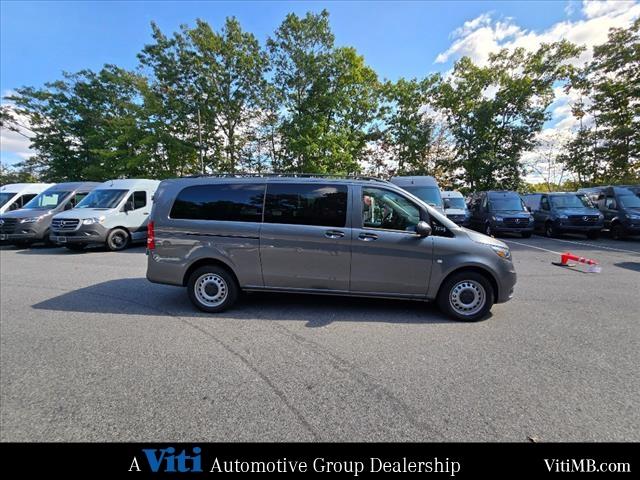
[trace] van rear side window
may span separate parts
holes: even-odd
[[[264,223],[324,226],[331,227],[344,227],[346,222],[348,187],[344,185],[287,184],[269,184],[267,190]]]
[[[198,185],[185,188],[179,193],[171,209],[170,217],[174,219],[209,220],[252,222],[261,222],[265,185],[261,184],[213,184],[209,185]]]

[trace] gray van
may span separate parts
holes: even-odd
[[[501,241],[461,228],[421,200],[389,182],[363,177],[274,176],[256,175],[183,178],[162,181],[156,192],[148,229],[147,250],[148,255],[147,278],[152,282],[187,287],[188,295],[195,306],[206,312],[220,312],[232,306],[240,291],[273,291],[437,301],[443,311],[459,320],[477,320],[486,316],[494,303],[507,302],[512,296],[516,278],[509,248]]]
[[[73,208],[100,183],[96,182],[69,182],[56,184],[39,194],[20,209],[8,212],[0,216],[0,241],[17,245],[28,245],[32,243],[41,242],[49,243],[50,228],[53,216],[59,213]]]

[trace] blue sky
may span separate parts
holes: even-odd
[[[570,0],[558,1],[395,1],[274,1],[198,2],[154,1],[54,2],[0,1],[0,92],[4,94],[17,87],[27,85],[37,86],[60,77],[62,71],[76,71],[84,68],[99,69],[104,63],[113,63],[126,68],[134,68],[137,64],[136,55],[150,39],[150,22],[155,21],[166,34],[176,31],[181,24],[194,25],[196,17],[206,20],[215,28],[221,26],[226,16],[236,16],[244,27],[263,41],[275,30],[288,12],[303,14],[307,11],[329,10],[332,28],[338,45],[353,45],[382,78],[419,77],[435,71],[447,71],[458,57],[468,55],[480,63],[485,60],[489,52],[505,46],[522,46],[533,48],[541,42],[566,38],[579,43],[602,43],[609,27],[626,25],[640,14],[640,4],[632,2],[597,2]],[[1,161],[11,163],[30,154],[27,144],[10,132],[2,131]],[[560,100],[554,113],[553,125],[567,120],[566,100]]]
[[[395,79],[400,76],[420,76],[442,67],[433,63],[437,55],[448,47],[450,33],[466,21],[488,11],[494,11],[505,17],[513,17],[522,27],[539,29],[563,18],[565,5],[562,1],[540,2],[423,2],[415,1],[403,2],[365,1],[351,2],[180,2],[164,1],[112,2],[1,2],[1,72],[0,89],[4,91],[23,85],[39,84],[58,77],[63,70],[74,71],[88,67],[96,69],[106,62],[129,67],[136,66],[136,55],[150,39],[150,21],[156,21],[164,32],[174,32],[184,23],[193,25],[196,18],[204,19],[214,27],[221,26],[226,16],[237,16],[244,28],[263,40],[275,30],[288,12],[302,14],[308,10],[317,11],[327,7],[338,45],[353,45],[381,76]]]

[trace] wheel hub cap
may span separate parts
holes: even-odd
[[[470,316],[480,312],[486,303],[486,293],[484,287],[478,282],[471,280],[465,280],[458,283],[451,289],[449,299],[451,306],[459,315]]]
[[[211,273],[204,274],[197,279],[194,288],[196,296],[199,302],[208,307],[215,307],[221,305],[226,300],[228,293],[227,285],[225,281],[221,276]]]

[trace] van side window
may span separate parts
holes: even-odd
[[[134,210],[137,209],[145,207],[147,203],[147,196],[146,191],[137,191],[132,194],[133,196],[133,206]]]
[[[211,184],[193,186],[184,188],[178,195],[171,209],[170,218],[177,219],[208,220],[251,222],[261,222],[265,185],[261,184]]]
[[[346,223],[348,189],[347,185],[288,184],[282,184],[274,183],[267,186],[265,205],[264,223],[269,223],[324,226],[331,227],[344,227]]]
[[[363,227],[415,232],[415,228],[420,219],[420,209],[404,197],[394,192],[388,190],[376,188],[363,187],[362,192],[362,203],[363,207],[362,218]]]
[[[74,207],[88,195],[88,192],[83,192],[85,193],[77,193],[74,197],[70,202],[70,204]]]
[[[616,209],[617,207],[615,199],[613,196],[607,196],[605,202],[605,204],[606,208],[611,209]]]
[[[550,208],[549,201],[547,196],[543,196],[541,200],[541,208],[544,210],[550,210]]]
[[[37,195],[35,194],[25,194],[16,201],[16,203],[20,206],[17,208],[21,208],[25,205]]]

